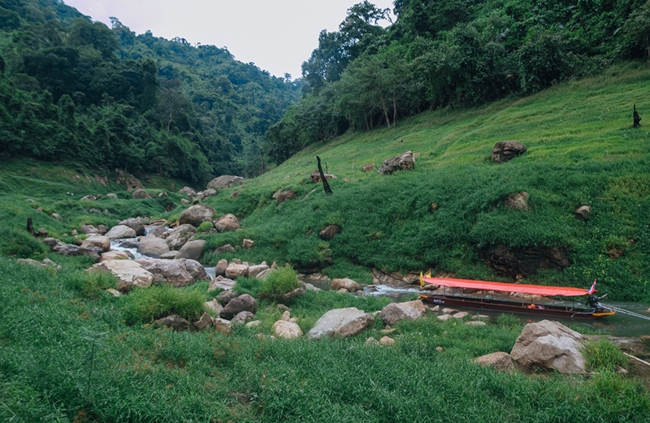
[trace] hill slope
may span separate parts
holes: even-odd
[[[245,236],[257,240],[254,252],[238,251],[233,254],[240,258],[287,260],[300,268],[331,260],[333,265],[324,269],[325,274],[344,276],[352,274],[369,282],[365,269],[374,267],[390,271],[418,271],[451,272],[463,278],[511,279],[520,274],[531,282],[586,286],[597,278],[602,292],[610,292],[610,298],[630,300],[650,299],[648,276],[650,185],[649,164],[650,138],[647,126],[632,129],[632,104],[642,112],[650,109],[646,91],[650,73],[646,66],[631,65],[627,68],[614,68],[601,77],[563,84],[531,97],[507,99],[482,108],[425,113],[389,130],[383,129],[361,134],[347,134],[327,144],[311,146],[270,172],[250,182],[235,199],[227,200],[220,196],[210,202],[220,213],[232,212],[243,219],[243,232],[208,236],[209,245],[216,247],[227,241],[239,245]],[[412,150],[417,156],[415,169],[386,176],[360,170],[365,163],[381,164],[382,160]],[[497,166],[488,159],[495,142],[516,139],[529,149],[523,156]],[[320,186],[312,184],[307,176],[316,169],[316,154],[338,179],[329,181],[335,194],[327,197]],[[569,266],[559,265],[557,270],[526,268],[525,256],[566,254]],[[511,210],[503,203],[508,196],[524,191],[529,193],[529,211]],[[331,223],[339,225],[343,231],[330,241],[322,241],[317,233]],[[277,206],[273,193],[281,189],[294,189],[298,196]],[[572,212],[584,204],[592,207],[588,221],[578,220]]]

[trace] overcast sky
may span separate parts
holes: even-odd
[[[63,0],[67,5],[77,8],[80,12],[111,27],[109,17],[116,17],[126,26],[139,35],[150,29],[154,36],[170,39],[177,37],[184,38],[193,45],[197,43],[226,47],[238,60],[246,63],[250,62],[278,77],[288,73],[294,78],[301,77],[301,65],[318,45],[318,36],[321,30],[335,31],[346,16],[347,9],[363,0],[123,0]],[[380,8],[393,8],[393,0],[369,0]]]

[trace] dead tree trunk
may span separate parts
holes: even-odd
[[[640,121],[641,119],[636,109],[636,107],[634,104],[633,119],[633,127],[636,128],[640,126]]]
[[[327,195],[332,195],[333,193],[328,183],[322,168],[321,164],[321,160],[319,156],[316,156],[318,164],[318,168],[322,183],[323,183],[323,187],[326,194]]]
[[[32,218],[30,216],[27,220],[27,230],[32,236],[36,237],[38,236],[36,232],[34,231],[33,226]]]

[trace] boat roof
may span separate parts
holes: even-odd
[[[435,285],[457,288],[484,290],[507,292],[513,292],[540,295],[543,296],[582,296],[590,294],[588,289],[570,287],[548,286],[508,283],[446,278],[437,278],[426,276],[421,277],[424,282]]]

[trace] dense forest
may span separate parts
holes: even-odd
[[[528,94],[542,90],[558,82],[596,74],[617,61],[647,59],[650,54],[650,1],[642,0],[395,0],[393,12],[397,18],[392,22],[389,10],[381,10],[366,0],[350,8],[346,18],[335,32],[321,31],[318,47],[303,64],[304,96],[299,105],[291,108],[280,122],[271,127],[267,135],[267,150],[278,164],[311,143],[325,141],[349,130],[367,130],[380,125],[392,127],[400,120],[429,109],[479,104],[512,95]]]
[[[300,82],[274,77],[252,64],[239,63],[227,49],[208,45],[191,46],[185,39],[164,40],[149,33],[137,35],[116,18],[112,18],[112,29],[83,15],[60,0],[3,0],[0,4],[0,158],[28,157],[111,171],[118,169],[134,173],[153,173],[184,179],[196,184],[220,174],[242,174],[253,177],[262,171],[262,144],[266,130],[281,118],[288,106],[297,101],[301,93]]]

